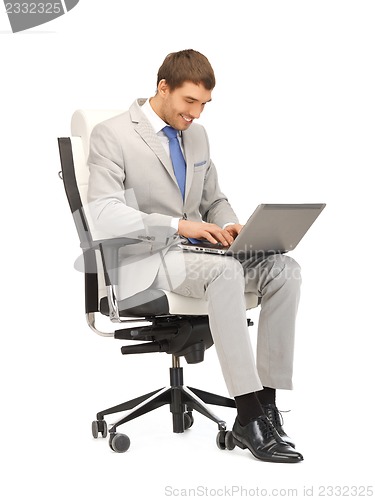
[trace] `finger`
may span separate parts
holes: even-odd
[[[202,237],[211,243],[215,244],[219,241],[218,240],[214,238],[210,232],[206,231],[203,234],[202,232]]]
[[[227,227],[226,229],[230,235],[234,238],[236,235],[237,237],[237,232],[235,228],[233,227]]]
[[[226,240],[229,245],[233,243],[235,235],[232,234],[225,229],[221,234]]]
[[[225,228],[233,237],[234,238],[239,234],[242,229],[242,226],[238,224],[234,225],[228,226]]]
[[[224,230],[219,230],[214,233],[214,235],[216,238],[218,242],[225,246],[229,246],[233,241],[233,238],[228,231]]]

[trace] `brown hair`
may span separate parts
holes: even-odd
[[[202,54],[192,49],[188,49],[173,53],[170,53],[165,59],[158,72],[157,79],[157,86],[162,79],[164,79],[172,91],[181,86],[187,81],[188,81],[198,84],[202,83],[207,90],[212,90],[215,86],[215,76],[211,65],[207,58]]]

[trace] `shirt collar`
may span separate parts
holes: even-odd
[[[141,107],[141,109],[153,128],[156,134],[163,136],[165,136],[164,132],[161,130],[165,127],[170,125],[166,124],[153,109],[150,103],[150,98],[148,98]],[[181,141],[182,133],[179,129],[178,133],[178,137],[179,137]]]
[[[150,99],[147,99],[145,103],[142,105],[141,109],[144,114],[152,126],[156,134],[157,134],[162,131],[163,128],[168,125],[155,113],[155,112],[152,108],[150,103]]]

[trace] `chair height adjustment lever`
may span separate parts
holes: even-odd
[[[121,352],[123,355],[128,354],[149,353],[156,352],[168,352],[169,348],[169,341],[162,341],[158,342],[154,341],[153,342],[149,342],[133,345],[125,346],[121,347]]]

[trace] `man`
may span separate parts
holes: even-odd
[[[283,430],[276,404],[276,389],[291,389],[295,322],[299,298],[300,274],[298,264],[287,256],[278,255],[237,260],[231,257],[183,252],[177,245],[181,237],[206,240],[228,246],[242,229],[226,197],[220,190],[215,167],[210,157],[209,143],[204,128],[195,123],[210,99],[215,83],[214,73],[207,58],[195,50],[185,50],[167,55],[158,73],[156,96],[135,101],[129,111],[97,125],[92,132],[89,160],[90,172],[88,195],[95,227],[106,235],[137,237],[141,243],[125,247],[121,298],[128,297],[149,287],[168,289],[183,295],[204,298],[208,301],[210,327],[225,381],[229,392],[236,402],[237,415],[232,432],[235,445],[249,449],[254,456],[265,461],[292,463],[304,459]],[[259,320],[256,366],[248,333],[244,297],[244,291],[258,293],[262,304]]]

